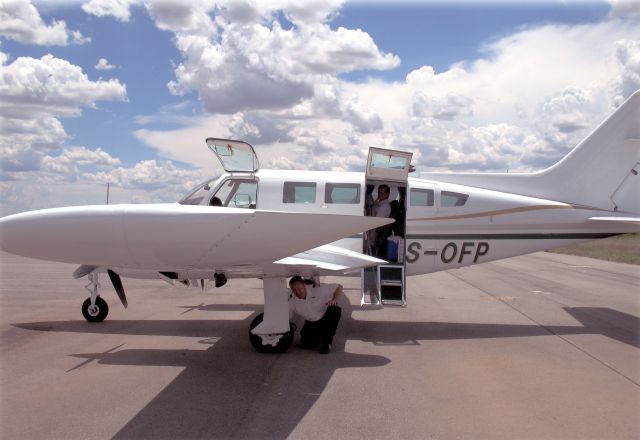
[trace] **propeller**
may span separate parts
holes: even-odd
[[[121,279],[119,275],[112,270],[108,269],[108,273],[109,277],[118,296],[123,306],[127,308],[128,304]]]

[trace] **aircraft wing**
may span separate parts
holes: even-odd
[[[602,222],[606,222],[619,223],[617,222],[627,223],[640,224],[640,217],[590,217],[587,221]]]
[[[353,251],[330,245],[324,245],[292,256],[284,258],[275,262],[275,264],[290,266],[299,266],[304,269],[314,268],[324,270],[340,272],[348,272],[370,266],[387,263],[377,258]]]

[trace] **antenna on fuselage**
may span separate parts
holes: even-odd
[[[110,185],[110,184],[111,183],[107,183],[107,190],[106,203],[108,206],[109,202]]]

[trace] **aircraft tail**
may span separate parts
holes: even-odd
[[[630,97],[611,115],[559,162],[547,169],[536,173],[506,174],[429,173],[422,176],[428,179],[478,187],[487,189],[520,194],[605,210],[639,214],[640,208],[640,89]]]

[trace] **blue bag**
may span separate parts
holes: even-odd
[[[387,240],[387,248],[386,257],[387,261],[392,262],[397,262],[398,260],[398,241],[392,239],[388,239],[390,240]]]

